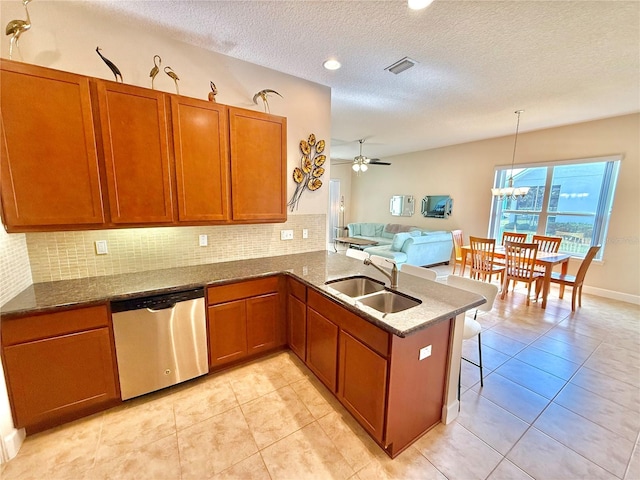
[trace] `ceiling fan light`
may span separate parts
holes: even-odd
[[[408,7],[413,10],[420,10],[425,8],[429,6],[433,1],[434,0],[408,0]]]
[[[362,172],[366,172],[368,168],[367,164],[366,163],[362,163],[360,166],[360,168]]]
[[[360,170],[360,165],[358,163],[354,163],[352,166],[352,168],[355,172],[359,172]]]

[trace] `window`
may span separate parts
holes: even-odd
[[[496,168],[495,187],[505,187],[512,175],[514,187],[530,187],[528,194],[520,199],[493,197],[493,201],[489,235],[500,240],[504,231],[527,232],[529,241],[534,234],[563,237],[559,251],[583,258],[591,245],[601,244],[602,248],[596,258],[602,258],[620,160],[620,156],[572,161],[537,164],[512,170],[508,167]]]

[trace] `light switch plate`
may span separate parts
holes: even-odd
[[[419,352],[419,360],[422,360],[430,356],[431,356],[432,349],[432,345],[428,345],[428,346],[421,348]]]
[[[96,253],[97,255],[101,255],[108,254],[107,241],[105,240],[100,240],[95,242]]]
[[[281,240],[291,240],[294,238],[293,235],[293,230],[281,230]]]
[[[303,239],[307,239],[308,237],[308,229],[303,229],[302,232],[302,237]]]

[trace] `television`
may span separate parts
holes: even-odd
[[[425,196],[422,201],[422,208],[421,210],[424,217],[437,218],[448,218],[452,213],[453,199],[448,195],[438,195],[436,196]]]

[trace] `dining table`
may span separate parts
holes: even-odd
[[[563,275],[567,274],[569,262],[571,254],[562,253],[544,252],[538,251],[536,258],[536,264],[544,268],[544,272],[542,292],[542,300],[541,307],[545,310],[547,303],[547,299],[550,288],[552,269],[557,265],[561,265],[561,272]],[[461,275],[464,275],[467,261],[467,256],[471,256],[471,245],[461,246],[462,254],[462,258]],[[504,259],[506,255],[504,246],[500,245],[495,247],[494,258]],[[564,285],[560,285],[561,296],[564,290]]]

